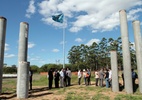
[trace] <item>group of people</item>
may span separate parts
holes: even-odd
[[[100,86],[103,87],[104,85],[104,81],[105,79],[105,84],[107,88],[111,87],[112,73],[111,69],[105,69],[101,68],[100,70],[96,70],[94,73],[95,79],[96,80],[95,84],[96,86]],[[91,79],[90,81],[91,76],[91,72],[88,68],[87,70],[83,69],[83,74],[80,69],[78,72],[78,83],[80,86],[81,82],[80,84],[81,80],[82,76],[84,80],[84,82],[86,86],[91,84]]]
[[[80,69],[78,72],[78,82],[79,86],[81,83],[81,79],[83,76],[84,82],[84,83],[86,86],[91,84],[91,79],[90,81],[91,75],[91,70],[89,69],[85,70],[84,68],[83,70],[83,74]]]
[[[48,80],[48,85],[49,89],[51,89],[53,84],[53,80],[54,80],[55,88],[57,88],[62,87],[60,88],[66,87],[71,85],[71,70],[68,68],[62,68],[60,71],[56,69],[54,70],[51,68],[48,72],[48,77],[47,75],[49,82]],[[94,71],[95,83],[96,86],[100,86],[101,87],[106,86],[106,88],[107,88],[111,87],[112,77],[112,71],[109,67],[108,69],[106,68],[101,68],[101,69]],[[77,74],[78,78],[78,85],[82,84],[81,83],[81,79],[83,78],[84,79],[84,83],[86,86],[91,85],[91,70],[89,69],[85,70],[84,68],[83,71],[80,70],[79,69]],[[137,77],[138,79],[137,73],[133,71],[135,70],[133,68],[132,71],[132,80],[133,88],[135,88],[135,81]],[[29,80],[30,90],[32,90],[32,79],[33,73],[31,69],[29,71]],[[122,70],[123,87],[124,85],[124,75]]]
[[[49,82],[48,80],[49,88],[50,90],[52,87],[53,81],[54,79],[55,87],[56,88],[62,87],[61,88],[68,86],[72,85],[71,84],[71,70],[68,68],[64,68],[60,70],[60,71],[56,69],[54,70],[51,68],[48,72],[48,78]],[[59,82],[60,82],[60,86],[59,87]]]

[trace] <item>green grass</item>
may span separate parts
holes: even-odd
[[[124,94],[120,94],[122,95],[118,95],[113,99],[116,100],[142,100],[142,96],[140,95],[134,95]]]
[[[33,75],[33,86],[48,86],[48,81],[47,76],[43,76],[39,75],[35,74],[37,75]]]

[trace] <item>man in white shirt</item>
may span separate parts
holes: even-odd
[[[81,78],[82,76],[80,69],[78,72],[78,84],[80,85]]]
[[[63,88],[64,86],[64,74],[63,69],[61,69],[60,74],[60,87]]]

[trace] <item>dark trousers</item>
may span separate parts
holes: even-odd
[[[71,78],[70,77],[66,78],[68,79],[68,86],[72,85],[71,84]]]
[[[64,77],[64,87],[67,87],[67,79],[68,78]]]
[[[82,78],[78,78],[78,83],[80,86],[81,79]]]
[[[49,80],[49,89],[53,88],[52,87],[52,81],[54,80],[50,79]]]
[[[30,90],[32,90],[32,78],[31,76],[29,80]]]
[[[98,82],[99,78],[96,78],[96,82],[95,85],[98,86]]]
[[[100,78],[99,81],[99,86],[103,87],[103,78]]]
[[[86,85],[89,85],[89,77],[86,77]]]
[[[55,79],[54,82],[55,80],[55,88],[59,88],[59,80]]]
[[[135,78],[132,78],[132,79],[133,91],[135,90],[136,86],[135,82]]]

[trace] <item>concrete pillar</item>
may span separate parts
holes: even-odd
[[[139,87],[140,92],[142,93],[142,41],[140,27],[140,21],[133,21],[134,36],[135,40],[135,46],[136,52],[137,66],[138,73]]]
[[[6,25],[7,19],[3,17],[0,17],[0,95],[2,91],[2,81],[3,71],[2,73],[3,67],[4,56],[5,42],[6,28]]]
[[[117,56],[117,52],[115,51],[110,51],[111,57],[111,62],[112,76],[112,91],[115,92],[119,92],[119,87],[118,74],[118,69]]]
[[[30,86],[28,85],[29,83],[29,64],[30,63],[26,62],[21,61],[20,63],[19,61],[19,66],[17,67],[20,67],[19,74],[20,72],[19,77],[20,77],[19,82],[20,85],[19,85],[17,93],[17,97],[18,99],[23,98],[28,98],[28,92],[29,88],[26,86]]]
[[[124,75],[125,89],[125,90],[128,94],[133,93],[132,80],[131,65],[131,60],[130,53],[129,44],[128,31],[127,22],[127,18],[126,11],[125,10],[121,10],[119,11],[120,23],[121,35],[122,41],[122,45],[123,57],[123,61]]]
[[[20,78],[21,80],[21,73],[24,73],[22,72],[23,70],[23,69],[22,67],[24,66],[21,66],[19,65],[20,63],[19,62],[23,61],[21,62],[27,62],[27,55],[28,41],[28,31],[29,27],[28,23],[24,22],[21,22],[20,25],[19,40],[19,44],[18,55],[18,70],[17,83],[17,97],[21,96],[20,95],[18,92],[21,91],[18,89],[22,89],[19,87],[21,87],[20,80],[21,82]],[[28,88],[28,86],[27,86],[24,88]],[[23,68],[25,68],[24,71],[25,69],[26,71],[26,67]],[[29,73],[28,74],[29,76]]]
[[[18,61],[27,61],[27,54],[28,40],[28,33],[29,27],[28,23],[24,22],[22,22],[20,23],[20,27],[19,40],[19,46],[18,57]]]

